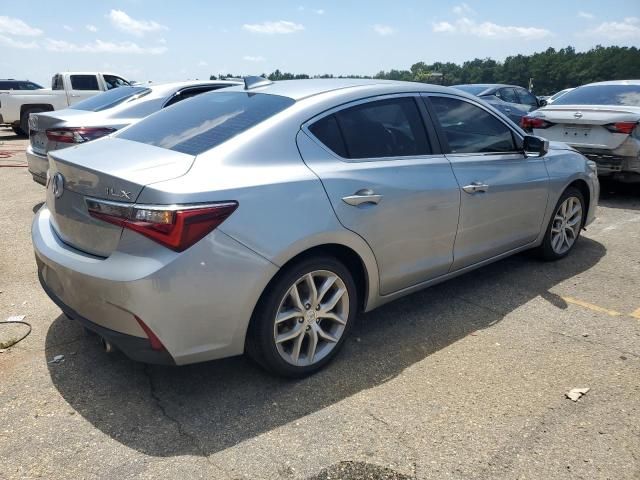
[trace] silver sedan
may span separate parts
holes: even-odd
[[[155,112],[198,94],[234,85],[239,85],[239,81],[187,81],[155,85],[125,86],[113,89],[85,100],[65,109],[61,110],[31,114],[29,122],[30,144],[27,149],[28,167],[34,181],[44,185],[48,168],[47,153],[51,150],[63,149],[102,137],[134,123]]]
[[[416,83],[356,80],[298,80],[272,83],[260,78],[246,78],[245,85],[203,94],[153,115],[115,134],[75,148],[51,152],[46,204],[34,218],[32,234],[41,285],[65,313],[102,337],[106,350],[115,348],[140,361],[182,365],[246,353],[267,369],[280,375],[303,376],[320,369],[337,354],[358,313],[524,250],[533,249],[544,259],[559,260],[573,249],[582,229],[594,219],[600,189],[594,164],[566,145],[527,135],[498,112],[472,96],[453,89]]]

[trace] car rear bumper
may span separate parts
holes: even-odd
[[[147,363],[166,365],[176,365],[173,357],[165,350],[153,350],[150,346],[148,339],[126,334],[106,328],[91,321],[79,314],[72,308],[61,300],[46,283],[43,278],[41,266],[37,265],[39,270],[38,275],[41,286],[50,299],[59,307],[66,316],[78,322],[84,327],[96,334],[114,346],[128,357],[134,360]]]
[[[46,182],[46,174],[49,166],[47,156],[39,154],[33,151],[32,147],[28,146],[26,152],[28,167],[28,169],[32,176],[34,181],[45,186]]]
[[[243,354],[247,327],[257,300],[278,268],[274,265],[217,229],[183,253],[173,252],[134,232],[124,230],[118,249],[106,258],[96,257],[77,250],[62,242],[51,226],[49,210],[45,206],[36,213],[32,228],[32,238],[40,279],[46,292],[63,311],[108,340],[133,359],[155,363],[174,363],[179,365]],[[136,317],[142,320],[166,348],[166,356],[150,350],[150,341]]]

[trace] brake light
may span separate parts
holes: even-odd
[[[81,127],[77,128],[65,128],[49,129],[45,132],[48,139],[51,141],[62,143],[81,143],[99,138],[107,135],[115,131],[115,129],[103,127]]]
[[[180,252],[188,248],[203,238],[212,231],[231,215],[239,205],[236,201],[224,202],[202,205],[151,206],[145,205],[131,205],[114,202],[108,202],[92,199],[86,199],[89,214],[93,217],[115,225],[135,231],[175,251]]]
[[[636,122],[617,122],[610,124],[604,125],[605,128],[611,132],[614,133],[631,134],[635,128],[639,124]]]
[[[520,125],[523,130],[544,129],[548,128],[554,124],[545,120],[539,117],[523,116],[520,121]]]

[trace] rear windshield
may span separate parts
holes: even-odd
[[[555,105],[611,105],[640,106],[640,85],[595,85],[579,87],[562,95],[552,103]]]
[[[462,91],[463,91],[472,95],[478,95],[488,89],[489,88],[485,85],[486,86],[470,85],[458,85],[452,87]]]
[[[96,112],[105,110],[113,107],[131,99],[134,97],[138,98],[151,92],[151,89],[144,87],[132,87],[122,86],[91,97],[76,104],[68,108],[79,110]]]
[[[295,101],[287,97],[268,94],[218,91],[199,95],[171,106],[145,119],[120,133],[119,137],[192,155],[197,155],[214,147],[243,132],[292,105]]]

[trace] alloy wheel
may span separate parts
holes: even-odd
[[[279,305],[274,324],[273,337],[278,353],[287,363],[297,366],[307,366],[315,364],[327,356],[336,346],[343,334],[349,317],[349,293],[342,279],[332,271],[318,270],[306,274],[297,279],[285,294]]]
[[[558,208],[555,214],[551,230],[551,247],[556,254],[561,255],[567,252],[573,245],[577,239],[582,225],[582,203],[578,198],[573,196],[567,198]]]

